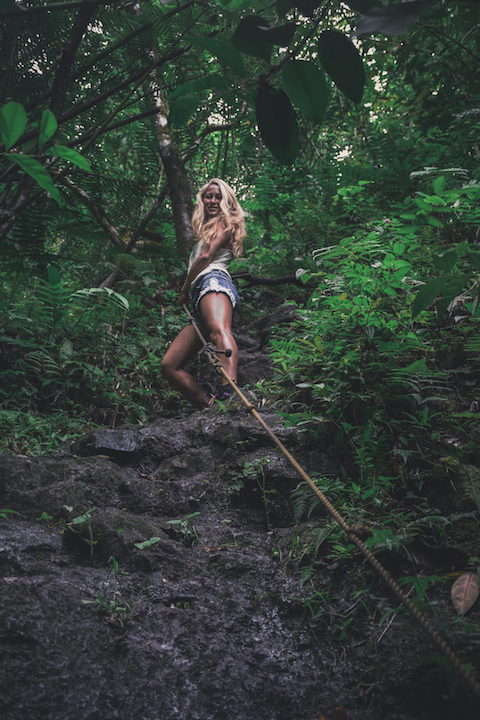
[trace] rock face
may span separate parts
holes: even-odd
[[[447,717],[450,709],[431,669],[413,663],[425,654],[426,641],[409,621],[401,620],[386,642],[376,648],[371,639],[371,620],[366,613],[353,614],[345,601],[344,570],[326,560],[303,586],[296,547],[306,526],[294,526],[291,496],[300,479],[270,442],[262,427],[233,404],[232,408],[193,413],[182,420],[162,419],[149,427],[132,426],[92,432],[79,440],[73,453],[34,458],[0,455],[0,508],[18,511],[0,520],[1,594],[0,624],[2,676],[0,703],[3,720],[34,718],[64,720],[312,720],[342,705],[349,719],[405,720]],[[265,413],[264,418],[310,473],[337,476],[337,462],[326,447],[309,445],[307,437],[278,423],[278,415]]]

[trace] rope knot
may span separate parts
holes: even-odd
[[[348,528],[348,533],[355,535],[363,542],[368,538],[373,536],[373,532],[370,527],[366,526],[362,526],[360,523],[356,523],[356,524]]]

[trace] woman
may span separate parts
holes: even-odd
[[[198,191],[192,222],[192,228],[197,241],[190,256],[187,277],[180,293],[178,305],[182,306],[190,293],[193,306],[193,315],[202,333],[220,350],[232,349],[232,356],[218,355],[223,367],[228,375],[236,382],[237,377],[238,349],[231,329],[234,309],[238,301],[238,293],[228,272],[228,267],[232,257],[239,257],[242,251],[245,232],[244,214],[232,189],[222,180],[212,179]],[[209,399],[195,379],[182,368],[203,347],[194,327],[188,324],[179,334],[172,343],[162,361],[161,370],[163,376],[199,409],[209,406],[214,398]],[[224,378],[219,399],[226,399],[234,389]]]

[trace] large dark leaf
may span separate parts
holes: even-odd
[[[228,80],[225,76],[218,74],[211,74],[211,75],[191,81],[183,85],[168,95],[167,100],[172,100],[175,98],[196,93],[201,93],[202,91],[217,88],[226,88],[229,84]]]
[[[448,279],[444,277],[442,278],[437,278],[422,286],[415,298],[412,309],[412,319],[416,317],[421,311],[428,307],[442,291]]]
[[[40,125],[39,136],[39,147],[42,148],[45,143],[52,138],[57,129],[58,125],[55,115],[48,109],[45,109],[42,114]]]
[[[246,72],[242,56],[239,53],[231,44],[223,42],[214,38],[206,38],[189,36],[185,36],[185,41],[199,46],[203,48],[216,57],[221,60],[230,67],[242,77],[244,77]]]
[[[27,115],[22,105],[15,102],[9,102],[0,109],[0,132],[7,151],[10,149],[23,133],[27,123]]]
[[[198,98],[187,96],[178,99],[171,105],[168,120],[169,124],[176,127],[180,127],[186,124],[190,118],[197,110],[199,103]]]
[[[71,148],[65,146],[57,145],[45,151],[45,155],[52,156],[57,156],[62,158],[88,172],[91,172],[91,167],[88,160],[78,152]]]
[[[293,21],[273,28],[263,27],[265,26],[257,27],[255,32],[261,37],[268,42],[281,47],[287,47],[290,43],[294,35],[297,25]]]
[[[288,165],[292,164],[299,151],[299,132],[295,112],[284,90],[277,90],[269,86],[264,86],[259,89],[256,102],[256,108],[257,124],[263,140],[268,149],[281,164]]]
[[[417,23],[421,15],[423,8],[423,3],[419,2],[406,2],[382,7],[372,7],[359,21],[355,29],[355,36],[364,36],[379,33],[396,36],[407,34],[411,27]]]
[[[58,204],[61,205],[61,201],[58,189],[56,188],[50,175],[43,165],[31,157],[23,155],[9,155],[8,158],[18,164],[24,172],[31,176],[42,188],[49,192],[52,198],[55,199]]]
[[[265,39],[256,31],[259,26],[268,29],[268,22],[259,15],[250,15],[241,20],[231,39],[233,47],[240,52],[265,60],[269,62],[272,51],[272,44]]]
[[[329,30],[321,33],[318,43],[318,48],[320,61],[325,71],[332,79],[340,90],[355,103],[359,103],[362,99],[365,82],[365,72],[362,60],[357,50],[353,44],[345,35],[337,31]]]
[[[329,90],[323,73],[312,61],[291,60],[285,64],[282,73],[282,80],[289,97],[296,107],[315,122],[320,124],[323,120],[328,106]]]
[[[432,258],[435,265],[448,272],[452,270],[458,260],[458,256],[456,252],[452,250],[453,251],[449,251],[442,255],[437,255],[433,254]]]

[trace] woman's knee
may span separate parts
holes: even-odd
[[[161,362],[160,368],[160,372],[163,377],[167,379],[173,376],[175,369],[173,365],[169,362],[168,358],[164,357]]]
[[[232,337],[231,331],[229,328],[218,325],[213,325],[215,326],[209,328],[209,334],[211,342],[215,345],[224,342]]]

